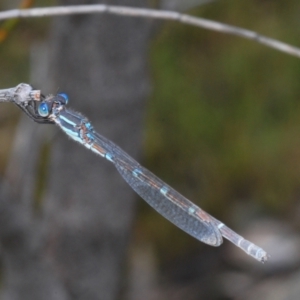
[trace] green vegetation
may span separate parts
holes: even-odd
[[[154,93],[149,105],[147,128],[148,132],[145,148],[147,166],[167,182],[209,212],[230,223],[231,208],[242,203],[246,207],[251,205],[256,213],[278,214],[282,217],[289,218],[299,194],[300,178],[300,84],[300,60],[253,42],[239,38],[200,29],[176,23],[166,22],[161,32],[152,47],[151,58],[154,86]],[[195,15],[250,29],[285,42],[299,46],[299,19],[297,14],[300,4],[294,1],[244,1],[218,1],[190,12]],[[174,229],[178,239],[178,230],[147,209],[141,218],[148,220],[149,231],[161,221],[160,242],[162,247],[167,247],[166,238]]]

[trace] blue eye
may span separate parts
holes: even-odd
[[[65,93],[59,93],[58,95],[62,97],[63,99],[64,97],[65,102],[64,103],[65,105],[68,104],[69,98],[67,94]]]
[[[47,104],[48,103],[43,102],[39,104],[38,108],[38,112],[41,117],[47,117],[50,113],[49,108]]]

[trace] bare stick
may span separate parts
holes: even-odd
[[[152,18],[177,21],[186,24],[207,29],[241,37],[260,43],[277,50],[300,58],[300,49],[296,47],[262,35],[256,32],[249,30],[206,19],[195,17],[185,14],[177,13],[179,12],[152,9],[128,7],[122,6],[117,6],[101,4],[96,4],[94,5],[83,5],[54,7],[23,9],[17,9],[0,12],[0,20],[15,18],[23,18],[67,15],[80,14],[103,13],[135,17]]]
[[[33,100],[40,101],[41,95],[41,91],[39,90],[33,90],[33,88],[28,84],[24,83],[20,83],[20,84],[13,88],[4,89],[0,89],[0,102],[13,102],[19,105],[28,101]]]
[[[0,92],[0,102],[12,102],[14,91],[15,93],[15,88],[11,88],[7,89],[1,89]]]

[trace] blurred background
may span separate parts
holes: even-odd
[[[70,106],[88,116],[99,133],[112,140],[159,177],[193,202],[246,238],[265,249],[272,257],[263,266],[226,241],[221,247],[215,248],[202,244],[168,222],[134,194],[111,165],[71,141],[57,128],[35,124],[12,105],[0,104],[0,164],[2,197],[0,205],[1,275],[2,299],[185,299],[299,299],[300,267],[300,179],[300,102],[300,63],[299,59],[247,40],[173,22],[100,15],[67,17],[30,19],[2,22],[0,33],[1,88],[13,87],[22,82],[31,83],[46,93],[67,92],[70,96]],[[252,30],[299,47],[300,4],[297,0],[276,1],[272,0],[248,1],[227,0],[205,1],[105,1],[109,4],[170,9]],[[34,7],[99,3],[95,1],[37,1],[26,1]],[[19,7],[22,2],[1,0],[1,10]]]

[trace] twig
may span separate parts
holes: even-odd
[[[134,17],[154,18],[158,19],[171,20],[198,27],[200,27],[211,30],[238,36],[260,43],[277,50],[300,58],[300,49],[296,47],[262,35],[256,32],[234,26],[229,25],[218,22],[192,16],[172,11],[159,10],[142,8],[137,8],[121,6],[116,6],[101,4],[96,4],[94,5],[83,5],[54,7],[23,9],[17,9],[0,12],[0,20],[15,18],[44,17],[47,16],[57,16],[77,14],[105,13],[119,15]]]
[[[19,83],[16,87],[5,89],[0,89],[0,102],[13,102],[18,105],[22,105],[20,104],[25,103],[28,101],[33,100],[39,101],[41,97],[41,91],[39,90],[33,90],[32,86],[28,84],[24,83]]]

